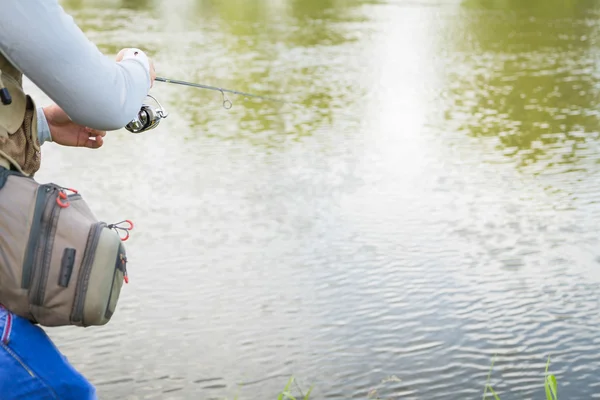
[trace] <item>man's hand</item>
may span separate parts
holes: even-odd
[[[150,83],[150,87],[153,87],[153,84],[156,77],[156,75],[154,63],[152,59],[146,55],[148,59],[149,65]],[[118,62],[122,61],[127,51],[131,49],[127,48],[124,48],[119,51],[119,52],[116,57],[116,61]],[[135,55],[139,54],[137,52],[133,54]]]
[[[102,131],[96,130],[74,123],[62,109],[57,104],[42,108],[48,123],[53,142],[64,146],[79,147],[85,147],[95,149],[100,148],[103,144],[103,138],[106,134],[106,131]]]

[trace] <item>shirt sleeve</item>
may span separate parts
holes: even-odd
[[[122,128],[136,116],[150,88],[149,60],[146,54],[138,49],[132,49],[126,53],[122,61],[118,62],[102,54],[94,43],[90,42],[68,13],[54,0],[12,0],[2,2],[2,10],[0,14],[0,51],[55,103],[63,109],[75,123],[100,130],[116,130]]]
[[[52,139],[50,129],[42,107],[37,107],[37,133],[39,141],[40,146],[44,144],[47,141],[52,143]]]

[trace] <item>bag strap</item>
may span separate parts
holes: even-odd
[[[14,170],[8,169],[2,166],[0,166],[0,190],[4,187],[9,176],[12,175],[25,178],[32,179],[31,177],[27,176],[20,172],[16,170]]]

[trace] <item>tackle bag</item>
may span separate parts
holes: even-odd
[[[123,282],[127,282],[126,253],[123,241],[129,237],[128,231],[133,228],[131,221],[128,229],[115,224],[108,224],[97,219],[82,196],[74,189],[67,189],[53,183],[40,184],[31,177],[0,167],[0,304],[12,312],[35,323],[49,327],[70,325],[81,326],[103,325],[109,322],[116,308]],[[124,239],[117,231],[122,229],[128,232]]]

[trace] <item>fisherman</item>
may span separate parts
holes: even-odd
[[[0,168],[16,170],[32,178],[41,166],[41,147],[46,141],[60,145],[97,149],[102,147],[106,132],[122,128],[136,116],[155,79],[153,62],[142,49],[126,48],[117,53],[116,61],[107,57],[89,40],[56,0],[7,0],[0,3]],[[0,306],[0,398],[4,400],[29,399],[96,399],[96,388],[71,365],[55,346],[42,328]],[[42,107],[23,90],[23,75],[29,79],[54,102],[50,106]],[[0,229],[0,245],[4,236],[11,233]],[[0,264],[6,259],[0,248]]]

